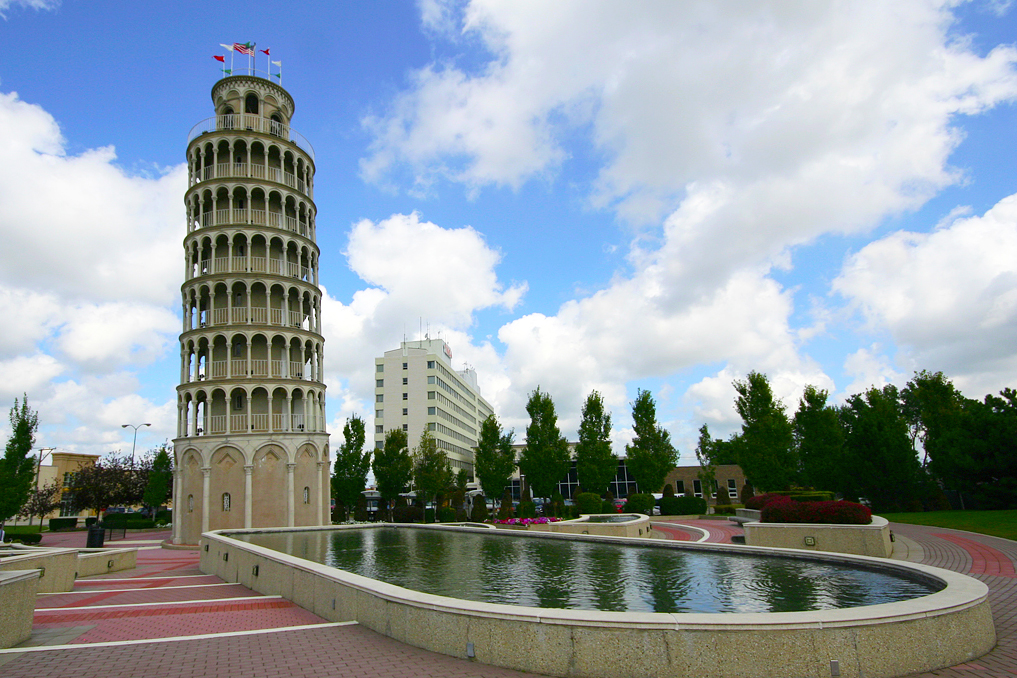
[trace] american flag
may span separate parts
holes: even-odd
[[[237,52],[245,55],[254,56],[255,54],[255,43],[248,43],[244,44],[238,43],[233,43],[233,49]]]

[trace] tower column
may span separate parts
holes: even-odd
[[[286,481],[287,485],[287,509],[288,519],[287,526],[292,528],[295,524],[295,508],[294,485],[294,474],[296,463],[287,463],[287,477]]]
[[[209,530],[210,494],[210,479],[211,467],[201,467],[202,477],[202,503],[201,532],[203,533]]]
[[[319,494],[319,525],[325,525],[330,524],[330,520],[327,519],[331,496],[329,490],[329,485],[327,481],[328,476],[327,471],[327,463],[323,461],[317,462],[320,491]]]
[[[252,474],[254,469],[253,465],[244,465],[245,481],[244,523],[245,528],[252,528],[252,508],[253,504],[252,495],[253,489]]]

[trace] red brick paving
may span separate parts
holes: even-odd
[[[165,587],[220,581],[213,577],[180,578],[200,574],[196,551],[141,550],[138,569],[77,582],[75,593],[67,596],[80,610],[37,609],[35,629],[92,626],[72,642],[82,647],[0,656],[0,675],[12,678],[41,678],[71,675],[82,678],[115,678],[143,675],[189,678],[239,675],[289,678],[339,676],[362,678],[386,677],[517,678],[530,675],[456,659],[410,647],[359,626],[326,627],[218,638],[88,648],[90,643],[277,628],[322,623],[322,619],[288,601],[263,597],[238,586],[169,589]],[[998,637],[997,647],[984,657],[961,665],[905,678],[1012,678],[1017,675],[1017,576],[1013,576],[1017,555],[1017,542],[938,528],[892,524],[893,532],[922,546],[908,555],[924,563],[969,574],[987,584]],[[146,598],[151,601],[185,600],[195,591],[230,591],[246,591],[251,600],[144,607],[88,610],[88,605],[111,604]],[[676,538],[699,538],[696,530],[682,530],[682,525],[708,530],[710,543],[728,543],[743,530],[726,522],[694,520],[663,526]],[[89,589],[128,588],[132,585],[139,590],[89,595]],[[40,597],[50,609],[59,596]],[[234,597],[211,594],[199,598]]]

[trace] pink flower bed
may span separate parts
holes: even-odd
[[[502,525],[525,526],[536,524],[546,524],[559,521],[562,519],[555,517],[540,517],[536,518],[512,518],[504,520],[492,520],[493,524]]]

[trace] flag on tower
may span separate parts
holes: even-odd
[[[263,53],[267,55],[265,56],[270,56],[270,50],[271,49],[267,48],[263,50],[259,50]]]
[[[234,43],[232,47],[236,52],[246,55],[250,56],[254,56],[255,53],[254,48],[254,43]]]
[[[223,47],[228,50],[232,52],[234,49],[235,48],[231,45],[223,44],[219,44]]]
[[[225,61],[225,57],[223,56],[213,56],[212,58],[220,62],[224,63]]]

